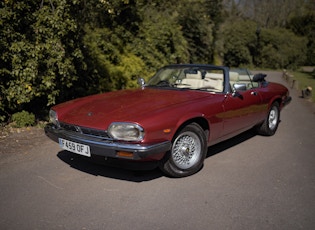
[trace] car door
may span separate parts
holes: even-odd
[[[265,110],[265,106],[262,102],[261,94],[260,96],[259,91],[259,87],[255,88],[251,83],[243,82],[238,82],[237,84],[244,86],[234,90],[232,93],[227,93],[225,99],[223,103],[224,112],[222,115],[224,127],[223,130],[223,136],[230,135],[241,132],[253,126],[259,122],[262,118]]]

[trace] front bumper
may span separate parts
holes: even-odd
[[[121,143],[96,137],[85,135],[78,133],[56,128],[51,124],[47,124],[44,129],[47,136],[55,142],[59,143],[59,138],[65,139],[74,142],[90,146],[91,155],[106,157],[111,158],[119,158],[131,160],[160,160],[164,155],[171,147],[171,141],[166,141],[159,143],[149,145],[143,144]],[[116,154],[119,152],[125,152],[132,153],[132,157],[123,157]]]

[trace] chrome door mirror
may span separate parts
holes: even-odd
[[[145,82],[143,78],[138,78],[137,83],[138,81],[138,85],[142,88],[146,87],[145,86]]]
[[[242,99],[243,99],[243,95],[239,92],[242,91],[240,92],[248,90],[247,89],[246,83],[237,83],[233,84],[233,91],[232,96],[234,97],[238,97]]]
[[[246,91],[247,89],[246,83],[237,83],[233,84],[233,89],[234,93],[236,91]]]

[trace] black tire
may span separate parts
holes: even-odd
[[[172,147],[170,151],[166,155],[164,159],[160,163],[160,168],[163,172],[169,176],[174,177],[185,177],[193,174],[197,172],[202,168],[204,160],[206,156],[207,152],[207,140],[206,135],[203,129],[196,123],[191,123],[178,132],[173,141]]]
[[[279,104],[278,102],[274,102],[271,106],[267,115],[267,116],[264,121],[258,128],[258,133],[261,135],[270,136],[274,135],[278,127],[280,120],[280,113]]]

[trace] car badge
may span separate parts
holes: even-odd
[[[82,133],[82,131],[80,127],[76,126],[75,127],[76,132],[81,133]]]

